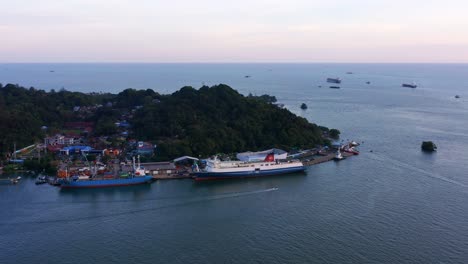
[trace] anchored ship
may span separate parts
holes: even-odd
[[[403,82],[402,87],[411,88],[417,88],[417,85],[414,83],[404,83]]]
[[[305,171],[305,168],[302,162],[298,161],[289,161],[275,160],[274,153],[270,153],[266,157],[264,161],[257,162],[235,161],[221,161],[216,158],[214,159],[207,160],[206,166],[203,170],[199,170],[193,173],[195,180],[199,181],[203,180],[222,179],[229,179],[251,177],[256,177],[287,174],[290,173]]]
[[[339,84],[341,83],[341,79],[339,78],[327,78],[327,82],[330,83],[334,83]]]
[[[97,177],[96,175],[90,176],[82,176],[78,175],[68,176],[68,173],[65,173],[66,177],[60,180],[60,188],[97,188],[108,187],[125,186],[142,184],[149,183],[153,180],[152,176],[145,175],[144,169],[140,165],[140,161],[136,167],[135,158],[133,158],[133,173],[117,176],[110,176]]]

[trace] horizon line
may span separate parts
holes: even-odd
[[[84,61],[72,62],[74,61],[60,62],[56,62],[53,61],[49,62],[0,62],[0,64],[468,64],[468,60],[467,62],[328,62],[324,61],[310,62],[305,61],[301,62],[299,61],[295,62],[293,61],[289,62],[285,61],[274,61],[270,62],[252,61],[238,62],[240,61],[231,61],[223,62],[219,61],[205,62],[195,62],[191,61],[183,62],[167,62],[169,61],[161,62],[155,62],[121,61],[100,61],[102,62],[90,61],[88,62]]]

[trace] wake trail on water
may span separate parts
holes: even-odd
[[[139,202],[152,201],[167,200],[171,200],[185,198],[192,198],[195,196],[191,195],[178,195],[176,196],[161,196],[152,198],[140,199],[137,200],[133,199],[119,199],[111,200],[83,201],[39,201],[29,203],[34,205],[41,204],[62,205],[83,204],[87,204],[94,203],[92,204],[103,203],[116,203]],[[76,190],[74,191],[78,191],[80,190]]]
[[[468,185],[462,183],[448,178],[436,173],[430,172],[407,163],[385,156],[373,153],[369,153],[369,157],[370,159],[382,162],[389,163],[397,167],[402,168],[421,173],[423,175],[449,183],[454,184],[461,187],[468,188]]]
[[[103,203],[118,203],[137,202],[154,201],[167,200],[171,200],[185,198],[207,198],[205,197],[195,197],[192,195],[178,195],[174,196],[161,196],[150,198],[134,200],[136,199],[117,199],[113,200],[83,201],[39,201],[29,203],[31,204],[43,204],[60,205],[83,204],[87,204],[94,203],[92,204]],[[239,194],[239,192],[231,192],[229,193],[224,193],[219,195],[232,195]],[[76,191],[81,191],[79,190],[73,190]],[[270,189],[274,189],[276,188],[272,188]],[[260,190],[263,191],[265,190]],[[256,192],[258,191],[253,191]]]
[[[266,189],[244,192],[237,192],[204,197],[183,202],[177,203],[161,206],[139,209],[113,213],[99,215],[78,217],[74,218],[61,219],[39,220],[35,221],[13,222],[8,222],[0,223],[0,225],[17,225],[36,224],[59,223],[65,223],[76,222],[101,218],[120,216],[145,212],[158,210],[170,208],[187,206],[187,205],[210,201],[247,196],[252,195],[260,194],[279,190],[279,188],[270,188]]]

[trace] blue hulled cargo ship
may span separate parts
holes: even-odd
[[[95,172],[93,176],[77,175],[69,176],[67,172],[64,173],[65,177],[60,179],[59,184],[60,188],[96,188],[111,187],[126,186],[143,184],[152,182],[153,178],[152,176],[145,175],[145,169],[140,165],[139,156],[138,157],[138,166],[133,157],[133,170],[130,174],[120,175],[106,175],[101,177],[97,177]]]
[[[134,176],[126,178],[101,179],[94,179],[92,178],[83,180],[78,177],[70,177],[72,178],[62,180],[60,187],[63,188],[100,188],[105,187],[128,186],[149,183],[154,179],[150,176],[145,176]]]

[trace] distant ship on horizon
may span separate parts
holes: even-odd
[[[417,85],[414,83],[404,83],[403,82],[402,87],[413,88],[417,88]]]
[[[339,84],[343,81],[339,78],[327,78],[327,82],[330,83],[334,83]]]

